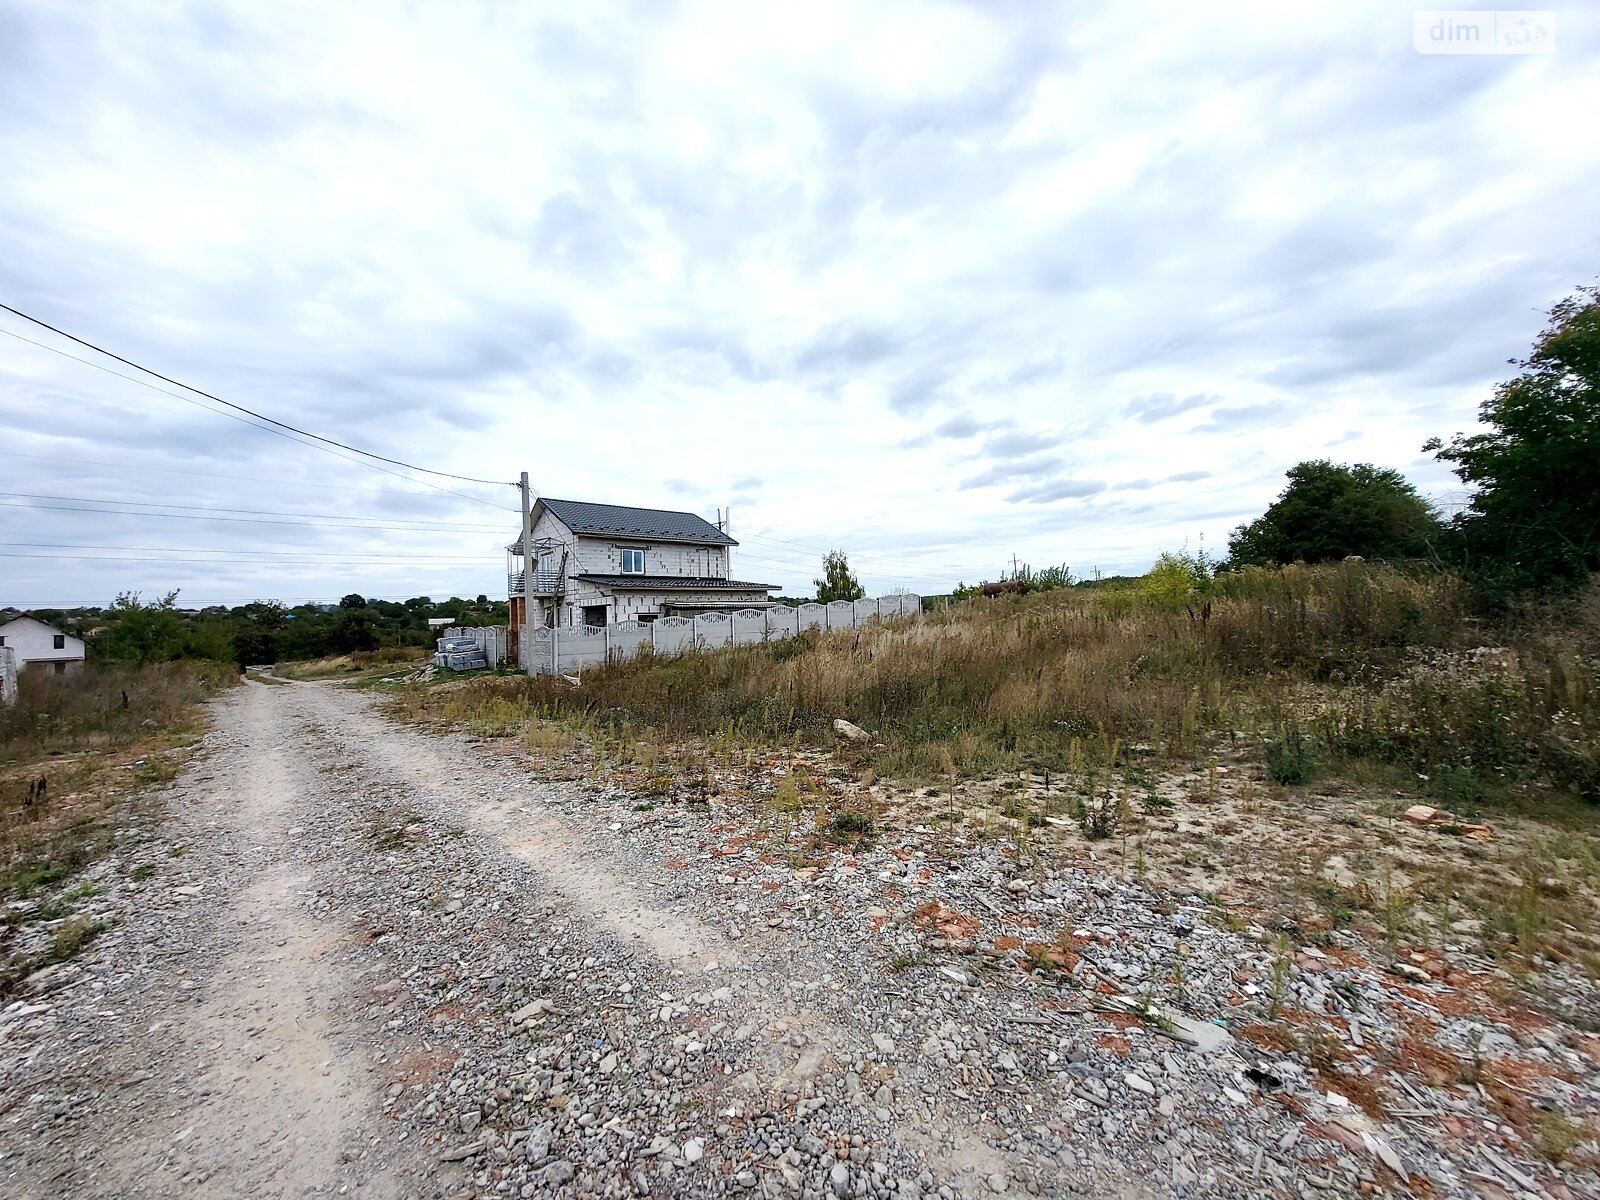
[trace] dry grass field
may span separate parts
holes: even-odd
[[[1485,619],[1454,576],[1348,563],[1222,575],[1210,596],[1171,600],[1137,591],[1068,590],[970,603],[924,619],[713,654],[624,662],[585,674],[580,684],[500,677],[404,688],[391,703],[399,715],[465,728],[484,737],[517,737],[556,774],[615,776],[646,795],[706,794],[749,801],[778,823],[803,810],[816,830],[844,817],[867,828],[926,825],[965,839],[999,838],[1106,858],[1131,875],[1316,930],[1361,923],[1395,943],[1467,939],[1498,959],[1559,955],[1600,977],[1600,657],[1600,591],[1560,610]],[[1401,815],[1420,802],[1451,814],[1424,828]],[[836,717],[870,731],[865,741],[836,738]],[[1462,823],[1490,823],[1491,835],[1463,836]]]

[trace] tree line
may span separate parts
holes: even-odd
[[[299,660],[392,647],[431,647],[437,635],[428,625],[429,618],[444,618],[463,626],[505,624],[508,606],[480,594],[474,601],[456,597],[440,601],[422,595],[399,603],[349,594],[335,606],[304,604],[292,606],[270,599],[229,608],[219,606],[198,610],[180,608],[175,590],[149,602],[134,592],[121,593],[107,609],[35,610],[36,617],[85,639],[92,660],[155,663],[187,658],[249,665]]]

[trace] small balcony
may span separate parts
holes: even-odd
[[[532,576],[532,587],[524,591],[525,572],[508,573],[508,596],[519,596],[530,595],[534,597],[549,598],[563,594],[564,584],[562,571],[535,571]]]

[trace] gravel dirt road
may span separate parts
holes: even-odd
[[[1441,1194],[1473,1195],[1491,1177],[1507,1195],[1533,1191],[1535,1166],[1502,1152],[1458,1166],[1422,1133],[1330,1121],[1326,1103],[1288,1060],[1272,1065],[1240,1042],[1202,1049],[1170,1024],[1134,1016],[1097,1025],[1086,1005],[1025,991],[960,964],[906,957],[890,971],[877,932],[895,915],[850,897],[868,880],[912,892],[932,874],[913,857],[842,858],[827,889],[704,813],[669,811],[543,779],[508,747],[430,736],[384,718],[370,695],[327,685],[249,685],[218,702],[216,727],[166,800],[166,821],[98,867],[109,930],[77,960],[46,970],[0,1017],[0,1192],[15,1197],[476,1196],[1087,1196],[1404,1194],[1408,1177]],[[997,897],[974,902],[1030,921],[1027,904],[1106,915],[1125,901],[1121,885],[1059,873],[1021,886],[993,859],[940,876]]]

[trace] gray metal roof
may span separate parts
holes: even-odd
[[[710,577],[672,576],[657,576],[634,574],[582,574],[574,577],[580,580],[616,590],[650,591],[669,590],[734,590],[767,591],[775,589],[778,585],[749,582]]]
[[[537,504],[542,505],[575,534],[609,536],[708,545],[738,545],[737,541],[698,515],[688,512],[652,509],[540,497]]]

